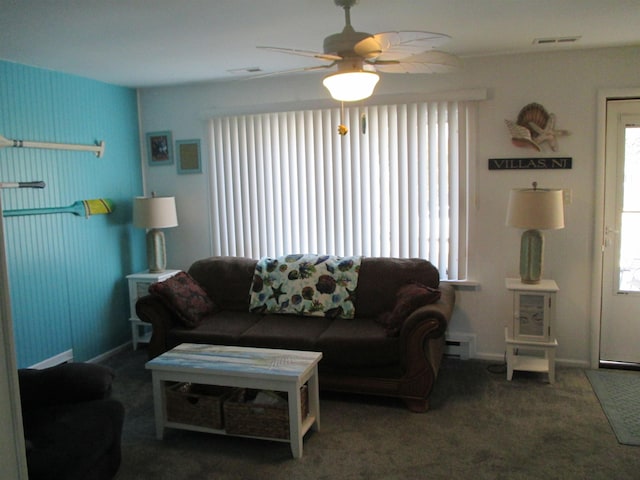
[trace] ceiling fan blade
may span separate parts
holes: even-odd
[[[260,74],[244,77],[244,79],[253,79],[287,74],[291,73],[306,72],[328,69],[334,66],[336,62],[333,62],[329,64],[310,67],[304,67],[278,71],[261,73]]]
[[[400,31],[396,32],[384,32],[373,35],[373,37],[380,47],[381,53],[377,58],[381,60],[398,60],[413,55],[441,46],[451,39],[449,36],[444,34],[430,32],[416,31]]]
[[[377,71],[385,73],[425,73],[429,74],[436,73],[449,73],[458,70],[462,65],[459,58],[451,54],[436,50],[431,50],[396,60],[380,60],[379,56],[375,61],[367,62],[374,66]]]
[[[334,61],[342,60],[342,57],[338,55],[324,53],[312,51],[296,49],[276,47],[266,46],[259,46],[255,48],[281,53],[303,56],[316,58],[321,60]]]

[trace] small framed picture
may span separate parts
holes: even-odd
[[[162,132],[152,132],[146,134],[147,146],[148,162],[150,166],[169,165],[173,163],[172,140],[172,135],[170,131],[164,131]]]
[[[176,140],[177,170],[179,174],[202,173],[200,141],[199,139],[191,139],[189,140]]]

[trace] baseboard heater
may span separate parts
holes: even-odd
[[[467,360],[475,357],[475,335],[456,332],[448,332],[445,337],[445,355],[447,356],[459,358],[463,360]]]

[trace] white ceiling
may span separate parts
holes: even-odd
[[[114,84],[133,87],[143,87],[238,78],[228,70],[258,67],[263,73],[321,64],[318,60],[256,49],[260,45],[322,51],[323,37],[343,30],[344,11],[329,0],[0,0],[0,59],[78,75]],[[640,0],[361,0],[351,10],[352,24],[356,30],[372,33],[400,30],[421,30],[449,34],[452,38],[441,50],[464,57],[539,51],[631,45],[640,45]],[[532,45],[535,38],[580,36],[574,44]]]

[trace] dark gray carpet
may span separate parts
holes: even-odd
[[[292,459],[288,444],[168,429],[163,441],[155,440],[150,373],[144,369],[146,351],[124,352],[105,361],[117,371],[113,394],[125,403],[127,411],[122,444],[123,462],[117,479],[188,480],[226,479],[363,479],[640,479],[640,453],[637,448],[618,443],[583,370],[558,367],[556,384],[550,386],[543,375],[515,372],[513,381],[507,382],[505,373],[491,373],[486,362],[445,359],[432,398],[431,410],[424,414],[412,414],[398,401],[378,398],[321,394],[321,432],[311,432],[305,437],[303,458]]]
[[[640,372],[601,370],[588,370],[586,374],[617,438],[620,443],[628,445],[640,446]]]

